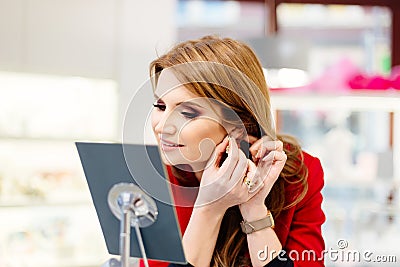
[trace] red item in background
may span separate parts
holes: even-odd
[[[349,80],[348,84],[349,84],[350,88],[355,89],[369,89],[380,90],[384,90],[388,89],[392,87],[391,82],[391,81],[387,79],[382,76],[377,75],[368,77],[362,74],[357,74]]]
[[[391,75],[390,77],[391,81],[392,88],[400,90],[400,65],[392,68]]]
[[[369,76],[365,74],[361,73],[356,74],[348,81],[348,85],[353,89],[364,89],[381,90],[385,90],[393,88],[394,89],[400,89],[400,66],[396,66],[392,68],[391,75],[387,77],[380,75],[373,75]]]
[[[396,89],[400,90],[400,74],[396,77],[394,77],[394,78],[391,83],[392,83],[392,87],[395,89]]]

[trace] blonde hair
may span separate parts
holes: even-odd
[[[260,62],[250,47],[243,43],[229,38],[221,38],[214,36],[206,36],[200,39],[183,42],[177,45],[168,52],[152,62],[150,66],[150,74],[153,79],[153,86],[156,87],[159,75],[165,69],[173,67],[174,74],[185,86],[191,92],[201,97],[211,98],[223,103],[237,114],[244,126],[248,134],[259,138],[264,135],[269,136],[275,140],[279,139],[284,142],[284,149],[288,157],[280,177],[274,185],[265,202],[275,217],[278,217],[282,210],[292,207],[298,203],[304,196],[307,190],[307,169],[303,161],[301,147],[295,138],[287,135],[276,135],[273,119],[271,113],[269,91]],[[240,229],[241,215],[237,205],[228,209],[223,219],[212,259],[211,266],[245,266],[250,264],[250,259],[243,257],[247,249],[247,239]],[[291,199],[287,199],[285,190],[289,184],[294,185],[295,190],[291,194]],[[183,69],[178,67],[185,64]],[[236,120],[230,123],[238,123]]]

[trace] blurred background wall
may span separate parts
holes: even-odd
[[[390,78],[391,11],[382,7],[282,4],[277,9],[279,32],[275,35],[266,35],[271,10],[263,2],[241,1],[159,0],[143,1],[121,0],[0,0],[0,266],[99,266],[109,258],[74,144],[75,141],[121,141],[126,130],[130,142],[142,142],[143,130],[139,127],[124,128],[125,113],[135,93],[148,85],[148,64],[178,41],[214,34],[240,39],[250,44],[261,59],[267,75],[278,130],[298,137],[305,150],[321,158],[325,170],[324,209],[328,218],[323,230],[327,248],[338,249],[338,240],[345,240],[350,248],[362,251],[370,250],[377,255],[400,257],[399,242],[399,167],[400,107],[398,90],[391,87],[359,90],[349,87],[348,80],[356,74]],[[397,266],[392,262],[381,263],[350,260],[334,260],[327,258],[326,266]],[[138,107],[137,118],[146,114],[150,100]],[[147,97],[153,98],[149,89]]]
[[[123,118],[129,102],[135,92],[148,78],[148,63],[176,41],[177,32],[175,24],[176,0],[136,1],[114,0],[91,0],[87,1],[73,0],[0,0],[0,229],[0,266],[99,266],[108,259],[100,228],[74,145],[74,141],[121,141]]]

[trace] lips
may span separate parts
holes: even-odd
[[[162,139],[160,139],[160,143],[163,149],[166,148],[177,148],[185,146],[180,144],[175,143]]]

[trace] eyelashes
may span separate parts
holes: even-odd
[[[183,111],[180,112],[181,115],[188,119],[194,119],[200,116],[200,113],[197,111],[191,108],[187,107],[185,107]],[[154,102],[153,107],[160,111],[165,111],[166,109],[166,105],[164,104],[159,103],[155,103]]]
[[[165,105],[157,103],[154,103],[153,106],[154,107],[158,109],[158,110],[165,111],[166,107]]]

